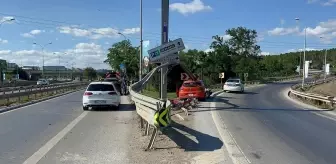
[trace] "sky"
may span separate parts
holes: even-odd
[[[135,46],[140,46],[140,0],[83,0],[79,1],[59,0],[55,1],[37,0],[2,0],[0,8],[0,58],[19,65],[42,66],[43,55],[45,59],[45,65],[63,65],[70,68],[72,66],[82,68],[89,66],[98,69],[110,68],[101,62],[106,59],[107,50],[111,45],[124,39],[120,32]],[[279,1],[269,0],[170,0],[169,27],[169,39],[173,40],[179,38],[183,39],[186,49],[195,49],[207,51],[214,35],[218,35],[226,39],[231,38],[224,33],[227,29],[241,26],[258,31],[258,43],[261,47],[262,55],[271,55],[302,50],[304,46],[304,29],[306,29],[307,43],[307,50],[323,49],[335,47],[336,41],[336,0],[283,0]],[[143,0],[143,29],[144,51],[160,45],[161,37],[161,0]]]

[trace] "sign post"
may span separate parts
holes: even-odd
[[[224,72],[223,72],[219,74],[219,78],[221,79],[221,85],[222,83],[223,78],[224,80],[225,74]]]
[[[244,80],[247,81],[248,75],[248,73],[244,73]]]
[[[161,43],[162,45],[168,42],[168,37],[169,13],[169,0],[162,0],[162,7],[161,12],[162,16],[161,21],[162,28]],[[163,101],[164,100],[167,98],[167,82],[166,73],[168,68],[166,67],[162,68],[161,69],[161,82],[160,97]],[[150,52],[149,55],[151,55]]]

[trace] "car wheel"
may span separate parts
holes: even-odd
[[[88,107],[84,106],[83,105],[83,110],[86,111],[88,110]]]

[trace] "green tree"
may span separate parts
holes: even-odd
[[[96,78],[97,77],[97,73],[95,69],[91,67],[88,67],[84,69],[84,75],[87,79],[92,80]]]
[[[111,48],[109,48],[109,51],[107,55],[107,59],[105,62],[109,64],[113,70],[117,70],[120,71],[120,69],[119,65],[123,63],[126,67],[126,71],[129,78],[133,79],[137,77],[139,70],[139,48],[137,47],[133,47],[129,40],[123,40],[125,41],[118,42],[114,44],[113,44]]]

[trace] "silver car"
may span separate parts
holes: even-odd
[[[90,106],[91,107],[113,107],[117,109],[119,108],[120,102],[121,101],[120,94],[116,88],[113,82],[91,82],[88,86],[83,96],[83,110],[88,110]]]
[[[46,79],[40,79],[37,81],[37,85],[49,85],[49,81]]]
[[[223,89],[226,93],[228,91],[237,92],[244,92],[244,85],[240,79],[228,79],[225,83],[223,87]]]

